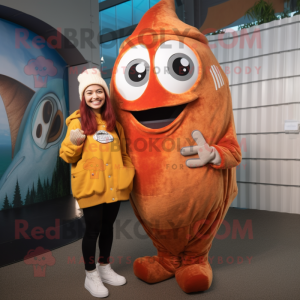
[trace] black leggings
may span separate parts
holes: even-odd
[[[85,234],[82,241],[82,250],[85,266],[85,270],[90,271],[94,270],[96,268],[95,261],[95,255],[97,239],[100,233],[99,241],[99,245],[100,253],[98,262],[106,264],[109,263],[108,259],[109,259],[113,238],[113,225],[117,216],[119,209],[120,205],[120,201],[112,203],[105,203],[90,207],[82,208],[84,215],[86,227]]]

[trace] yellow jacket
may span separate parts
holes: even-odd
[[[92,135],[88,135],[84,143],[79,146],[73,145],[70,140],[70,131],[81,127],[79,109],[66,119],[66,124],[68,128],[66,136],[61,145],[59,156],[68,163],[71,163],[71,183],[73,196],[78,202],[80,208],[88,207],[104,203],[110,203],[121,200],[127,200],[132,189],[135,170],[130,158],[126,151],[126,142],[123,128],[119,122],[115,122],[120,136],[120,140],[115,130],[109,132],[114,138],[113,142],[103,144],[94,139]],[[101,114],[96,114],[97,123],[98,123],[97,131],[102,130],[106,130],[106,122],[101,118]]]

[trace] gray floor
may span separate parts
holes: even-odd
[[[120,287],[106,285],[110,291],[109,299],[206,299],[281,299],[300,299],[300,215],[230,208],[226,218],[231,230],[226,232],[225,227],[221,227],[218,233],[226,238],[215,238],[210,254],[211,263],[214,274],[213,284],[209,290],[203,293],[185,294],[177,284],[175,278],[156,284],[147,284],[135,277],[132,268],[132,263],[136,257],[148,255],[155,255],[156,251],[151,241],[145,234],[134,215],[129,202],[123,202],[115,225],[115,237],[112,254],[115,260],[112,266],[120,274],[127,278],[127,284]],[[33,266],[20,262],[0,269],[0,299],[20,299],[24,300],[47,299],[94,299],[83,286],[85,277],[84,266],[80,260],[82,256],[81,247],[82,239],[74,243],[52,251],[55,261],[55,265],[46,267],[45,277],[38,277],[34,276]],[[236,238],[232,238],[234,222],[238,222],[243,228],[247,220],[252,225],[253,239],[246,234],[243,239],[238,232]],[[75,258],[75,263],[68,263],[68,257]],[[119,229],[125,222],[129,223],[123,230]]]

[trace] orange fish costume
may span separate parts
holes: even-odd
[[[210,49],[206,37],[199,30],[180,21],[175,12],[174,0],[162,0],[147,11],[133,33],[122,43],[114,68],[110,87],[112,99],[118,120],[123,126],[127,140],[128,153],[136,170],[130,201],[136,216],[157,249],[157,255],[152,257],[148,256],[136,259],[133,265],[135,275],[147,283],[156,283],[175,276],[180,287],[187,293],[207,290],[211,286],[213,275],[208,259],[208,255],[213,239],[238,191],[236,180],[236,167],[242,161],[241,152],[236,136],[232,107],[232,103],[228,79]]]

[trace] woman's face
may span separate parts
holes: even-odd
[[[88,106],[92,108],[95,112],[100,113],[100,108],[104,105],[105,101],[105,95],[104,90],[102,87],[102,86],[95,84],[96,85],[91,85],[86,88],[84,92],[84,94],[85,100]]]

